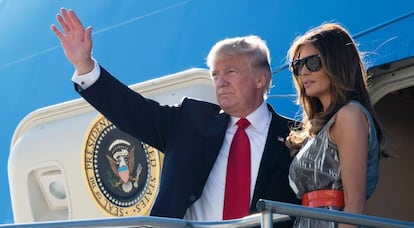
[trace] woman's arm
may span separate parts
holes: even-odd
[[[366,176],[368,152],[369,130],[369,124],[365,114],[358,106],[350,104],[352,105],[347,105],[338,111],[335,124],[331,127],[330,132],[331,138],[338,147],[341,170],[341,175],[343,186],[345,202],[344,212],[363,213],[366,200]],[[346,224],[340,224],[340,227],[346,227]]]

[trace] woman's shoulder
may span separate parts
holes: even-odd
[[[340,108],[336,114],[336,117],[335,124],[337,128],[342,128],[346,129],[351,128],[364,128],[369,126],[368,121],[369,123],[369,117],[366,115],[369,115],[365,108],[359,103],[351,102],[348,103]]]
[[[340,108],[337,113],[337,117],[347,118],[351,118],[365,115],[365,111],[363,107],[360,103],[352,102],[350,102]]]
[[[333,143],[338,145],[342,141],[348,142],[356,139],[362,137],[369,132],[369,122],[367,117],[364,112],[359,105],[353,105],[352,103],[348,103],[342,107],[337,111],[334,124],[330,127],[330,136]]]

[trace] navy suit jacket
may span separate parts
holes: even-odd
[[[75,87],[81,96],[121,130],[158,149],[165,153],[158,196],[152,208],[151,215],[164,217],[183,218],[189,206],[199,198],[222,145],[230,115],[222,112],[218,105],[185,97],[179,106],[162,106],[155,101],[145,98],[117,80],[101,67],[101,74],[97,82],[85,90]],[[252,212],[256,212],[256,203],[260,198],[292,203],[299,203],[288,184],[288,171],[291,161],[290,154],[282,139],[286,137],[289,131],[288,124],[292,121],[275,113],[272,108],[267,105],[272,114],[271,123],[259,170],[250,210]]]

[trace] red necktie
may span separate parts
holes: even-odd
[[[250,124],[248,120],[242,117],[237,123],[238,127],[231,144],[230,150],[228,158],[226,181],[224,199],[223,216],[223,220],[240,218],[248,215],[250,204],[250,181],[251,177],[250,170],[251,161],[250,154],[250,144],[249,139],[244,129]]]

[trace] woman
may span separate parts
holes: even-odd
[[[383,141],[383,135],[369,98],[366,82],[367,76],[360,53],[355,43],[347,31],[339,25],[334,23],[326,23],[310,30],[302,36],[296,38],[288,52],[288,58],[291,62],[290,66],[298,96],[297,102],[303,107],[303,124],[298,128],[292,129],[288,138],[287,143],[295,157],[290,167],[289,178],[291,186],[304,205],[345,211],[355,213],[362,213],[367,199],[371,196],[375,189],[378,177],[378,161],[380,152],[380,145]],[[295,227],[336,227],[337,225],[332,222],[299,217],[295,222]],[[346,224],[339,224],[339,227],[346,227]]]

